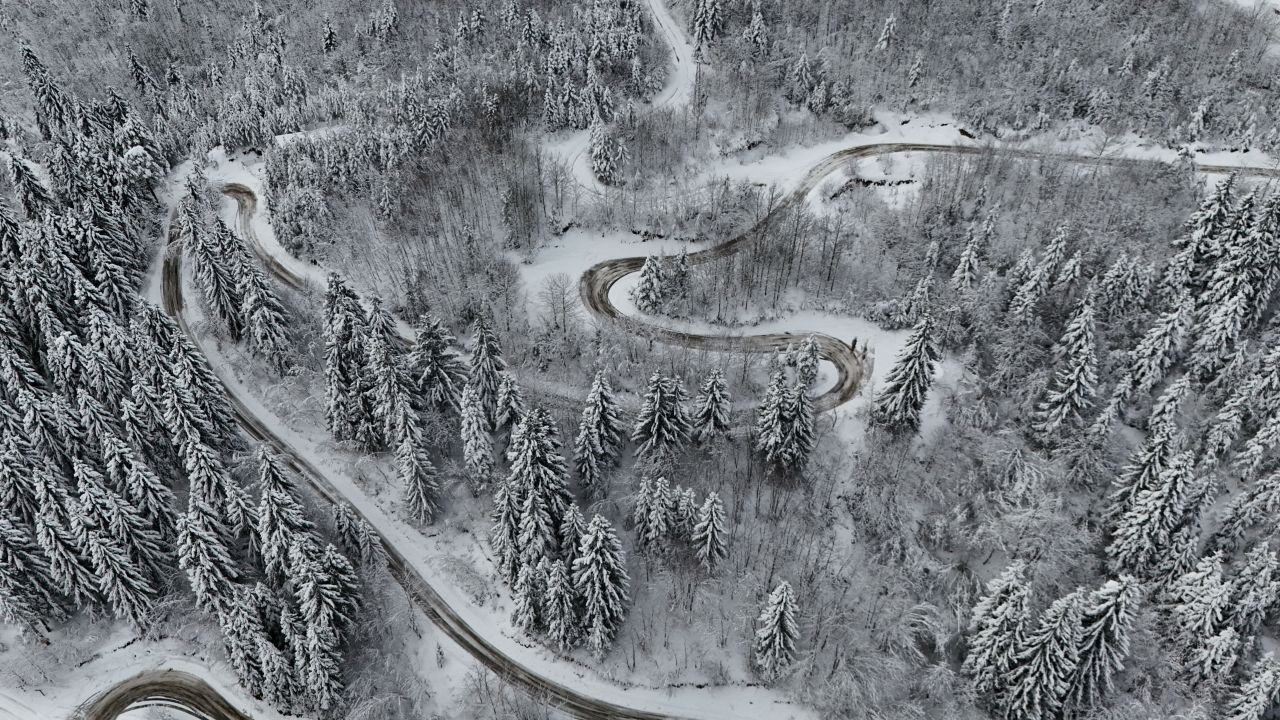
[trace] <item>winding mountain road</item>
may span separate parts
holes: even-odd
[[[543,697],[572,716],[588,719],[651,720],[681,716],[636,709],[594,698],[586,692],[547,678],[503,652],[469,624],[441,597],[421,571],[405,558],[390,539],[380,535],[393,577],[438,628],[487,668],[534,696]],[[771,352],[802,340],[807,334],[712,335],[683,332],[658,325],[650,319],[625,314],[610,300],[610,292],[621,279],[642,267],[645,257],[625,257],[598,263],[581,276],[579,287],[584,306],[599,321],[618,324],[636,333],[675,345],[728,352]],[[99,693],[82,705],[76,716],[85,720],[113,720],[128,709],[147,706],[175,707],[205,720],[252,720],[201,679],[183,671],[161,670],[144,672]],[[831,154],[814,165],[799,184],[759,223],[718,245],[689,255],[690,263],[701,264],[728,257],[758,235],[779,212],[797,205],[824,179],[850,160],[911,152],[974,154],[989,152],[1025,159],[1060,159],[1111,166],[1134,162],[1154,162],[1119,158],[1089,158],[1062,153],[914,143],[862,144]],[[328,503],[346,502],[333,481],[254,413],[224,379],[236,419],[248,437],[268,445]],[[815,333],[822,357],[834,365],[838,377],[834,385],[814,398],[815,409],[828,412],[854,398],[864,381],[864,356],[833,336]],[[655,105],[685,104],[689,98],[693,76],[691,47],[661,0],[648,0],[658,27],[669,40],[674,57],[673,80],[655,100]],[[253,189],[233,182],[222,191],[237,202],[237,228],[267,269],[281,282],[295,288],[305,287],[307,280],[261,245],[250,222],[259,205]],[[168,245],[161,273],[163,309],[195,340],[185,318],[182,285],[183,251],[169,224]],[[1237,172],[1255,176],[1280,177],[1280,169],[1211,165],[1199,167],[1205,172]],[[580,162],[581,147],[572,162]],[[349,504],[362,515],[355,503]]]

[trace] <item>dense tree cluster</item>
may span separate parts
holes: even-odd
[[[247,690],[285,710],[329,710],[338,704],[343,682],[342,647],[362,590],[352,564],[317,532],[286,472],[265,447],[259,456],[258,500],[237,478],[231,465],[241,441],[220,380],[178,324],[136,295],[141,273],[151,259],[141,240],[145,214],[157,212],[149,188],[163,160],[135,114],[118,96],[87,104],[62,90],[29,48],[22,56],[48,148],[48,185],[16,154],[10,157],[14,185],[25,219],[0,206],[0,282],[9,296],[0,315],[6,419],[0,486],[6,517],[0,524],[0,606],[6,619],[34,633],[46,632],[80,608],[96,608],[145,629],[163,618],[162,599],[189,587],[197,605],[221,626],[226,653]],[[210,309],[231,336],[246,338],[254,349],[278,365],[284,349],[279,303],[228,228],[206,222],[198,178],[177,212],[178,237],[195,261],[199,284]]]

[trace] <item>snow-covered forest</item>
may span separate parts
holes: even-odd
[[[48,0],[0,5],[0,99],[0,717],[137,717],[155,703],[212,718],[902,718],[1267,720],[1280,714],[1280,525],[1280,106],[1277,13],[1270,0],[1116,1],[514,0],[423,3],[400,0]]]

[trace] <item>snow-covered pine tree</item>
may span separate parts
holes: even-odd
[[[64,599],[54,579],[48,562],[39,545],[32,539],[30,530],[25,526],[16,525],[7,518],[0,515],[0,620],[35,630],[43,629],[45,620],[59,620],[65,616]]]
[[[193,498],[188,511],[178,518],[178,552],[179,566],[186,571],[189,582],[200,606],[214,615],[227,609],[228,603],[233,600],[234,584],[239,574],[219,529],[221,524],[216,512],[201,500]]]
[[[1079,303],[1054,353],[1058,358],[1056,371],[1044,397],[1038,405],[1032,426],[1043,442],[1050,443],[1058,439],[1067,428],[1079,422],[1093,404],[1098,378],[1093,299],[1090,291]]]
[[[693,435],[697,442],[702,443],[727,432],[730,428],[731,400],[723,372],[718,369],[712,369],[702,384],[696,402],[696,409],[692,418]]]
[[[495,557],[495,565],[499,575],[508,585],[516,581],[519,568],[519,547],[520,523],[523,500],[522,495],[509,479],[499,484],[494,494],[494,509],[491,515],[493,526],[490,532],[490,545]]]
[[[549,563],[545,583],[545,592],[543,596],[543,623],[545,627],[548,641],[563,652],[575,645],[579,635],[578,597],[564,561],[558,559]]]
[[[933,378],[934,365],[940,356],[932,338],[933,330],[932,317],[926,316],[916,325],[899,354],[883,388],[876,398],[872,413],[873,421],[895,431],[913,432],[919,428],[920,414]]]
[[[513,432],[509,451],[510,471],[507,482],[509,491],[515,494],[520,510],[518,546],[524,559],[536,563],[539,559],[551,556],[559,547],[559,525],[572,499],[567,487],[565,462],[559,452],[559,445],[554,424],[541,408],[532,408]]]
[[[1248,677],[1230,697],[1222,711],[1222,720],[1262,720],[1275,705],[1280,696],[1280,663],[1270,651],[1254,664]]]
[[[243,299],[236,277],[236,268],[232,267],[222,255],[220,245],[203,229],[196,198],[188,196],[179,205],[176,219],[183,248],[192,259],[195,280],[214,316],[224,324],[233,342],[239,342],[243,327],[241,311]]]
[[[283,372],[288,361],[288,340],[285,328],[286,318],[283,306],[275,292],[269,285],[264,274],[257,264],[248,264],[240,269],[239,292],[242,298],[241,312],[250,346],[257,353],[272,364],[278,372]]]
[[[1129,637],[1138,603],[1142,595],[1141,585],[1134,576],[1123,575],[1116,579],[1107,581],[1085,599],[1081,614],[1082,633],[1078,665],[1071,678],[1065,706],[1079,712],[1085,712],[1098,705],[1112,689],[1114,675],[1122,670],[1124,661],[1129,653]]]
[[[1009,675],[1001,681],[1007,684],[1007,689],[997,698],[1006,716],[1031,720],[1052,720],[1062,710],[1071,679],[1078,667],[1082,633],[1081,623],[1084,600],[1084,591],[1077,591],[1055,601],[1045,612],[1038,627],[1029,632],[1016,654]]]
[[[584,405],[574,446],[575,469],[584,487],[590,495],[603,494],[603,469],[617,463],[621,448],[623,431],[617,403],[610,385],[603,372],[598,370]]]
[[[677,379],[663,376],[656,372],[649,379],[642,405],[632,435],[632,440],[638,444],[637,454],[647,457],[664,457],[673,454],[687,442],[691,424],[684,406],[685,392]]]
[[[526,410],[523,394],[513,375],[509,372],[504,371],[499,374],[499,382],[496,394],[494,415],[495,421],[495,428],[499,430],[511,428],[521,420]]]
[[[135,627],[142,628],[148,626],[148,615],[156,594],[155,588],[145,576],[142,569],[132,561],[126,548],[104,531],[92,530],[87,533],[85,547],[98,584],[99,592],[117,618],[129,620]]]
[[[11,153],[9,167],[10,175],[19,205],[28,219],[34,221],[38,221],[44,217],[45,213],[53,209],[53,199],[49,191],[40,181],[28,162],[17,153]]]
[[[1273,611],[1280,597],[1280,563],[1267,543],[1263,542],[1248,553],[1244,562],[1231,580],[1231,602],[1228,609],[1230,623],[1243,634],[1247,636],[1254,635]]]
[[[486,408],[486,412],[491,412],[496,402],[496,397],[500,378],[499,374],[507,367],[501,355],[501,349],[488,312],[481,312],[474,322],[472,342],[470,348],[472,355],[470,362],[469,382],[476,386],[482,405]]]
[[[411,427],[417,423],[412,401],[414,388],[401,363],[401,352],[379,335],[371,333],[367,347],[368,355],[367,370],[370,390],[379,446],[389,448],[398,447],[406,433],[412,432]]]
[[[1171,297],[1185,290],[1190,290],[1192,295],[1198,295],[1206,285],[1208,269],[1220,253],[1220,237],[1229,225],[1235,200],[1234,196],[1235,176],[1231,175],[1218,184],[1213,193],[1204,200],[1189,221],[1186,234],[1173,242],[1174,247],[1177,252],[1165,270],[1161,282],[1161,293],[1166,297]]]
[[[73,501],[58,481],[46,469],[37,469],[35,473],[36,496],[39,509],[35,519],[36,540],[48,560],[50,576],[58,584],[59,590],[77,606],[83,606],[93,602],[97,595],[97,584],[84,549],[73,534],[71,516]]]
[[[1016,655],[1023,642],[1029,619],[1029,586],[1025,578],[1026,563],[1015,561],[998,576],[988,583],[986,593],[973,608],[969,625],[968,652],[962,666],[962,672],[971,677],[976,691],[983,695],[992,695],[998,691],[1014,666]]]
[[[612,135],[604,120],[597,114],[591,124],[589,138],[589,149],[592,173],[603,185],[610,186],[618,184],[620,180],[617,162],[616,140]]]
[[[440,488],[436,469],[430,460],[428,451],[422,439],[419,431],[406,432],[396,450],[396,461],[397,473],[402,489],[405,508],[411,518],[416,522],[432,522],[439,509],[440,495]]]
[[[694,8],[693,21],[693,36],[696,47],[701,48],[708,45],[718,37],[721,31],[722,15],[721,0],[696,0]]]
[[[571,569],[576,559],[581,539],[587,528],[587,523],[577,503],[570,503],[566,509],[559,528],[560,536],[561,555],[567,568]]]
[[[625,617],[628,598],[629,578],[625,567],[624,554],[614,530],[603,516],[595,514],[581,538],[576,558],[573,563],[573,584],[582,605],[581,624],[588,645],[597,659],[602,658]]]
[[[514,607],[512,613],[512,621],[515,626],[530,635],[534,635],[544,627],[543,606],[545,597],[547,580],[534,564],[522,564],[517,574],[517,579],[512,588]]]
[[[658,314],[663,310],[665,299],[664,292],[665,288],[661,261],[657,256],[649,255],[641,269],[638,283],[631,291],[630,296],[638,311],[645,314]]]
[[[671,491],[667,479],[660,477],[655,480],[645,477],[640,481],[636,496],[633,519],[637,540],[637,545],[655,554],[660,554],[668,547],[673,521],[670,511],[669,495]]]
[[[428,315],[423,318],[408,359],[410,369],[420,394],[435,408],[442,410],[458,408],[463,388],[467,380],[467,368],[452,348],[456,340],[436,317]]]
[[[256,697],[261,697],[263,689],[263,669],[259,657],[258,642],[265,634],[251,591],[243,587],[236,587],[234,599],[228,603],[227,609],[219,614],[218,618],[227,658],[243,687]]]
[[[953,292],[958,294],[967,292],[972,289],[979,270],[979,246],[980,238],[976,229],[971,225],[967,233],[966,242],[950,280],[950,286]]]
[[[295,484],[285,473],[274,453],[264,444],[258,450],[260,500],[258,510],[258,532],[264,568],[269,576],[279,578],[287,574],[290,546],[302,540],[314,538],[314,525],[297,499]]]
[[[800,346],[797,358],[796,374],[797,382],[804,388],[811,388],[817,378],[820,355],[819,346],[815,335],[809,334]]]
[[[1201,558],[1193,569],[1170,582],[1164,593],[1164,602],[1170,613],[1170,625],[1174,635],[1185,650],[1189,651],[1201,645],[1226,627],[1229,607],[1232,601],[1230,584],[1223,579],[1222,555],[1215,553]]]
[[[1233,627],[1228,627],[1205,641],[1191,651],[1184,665],[1195,686],[1207,685],[1211,693],[1225,686],[1233,674],[1239,659],[1242,644],[1239,632]]]
[[[726,538],[727,532],[723,504],[717,492],[709,492],[699,512],[691,537],[699,561],[708,572],[713,572],[729,556]]]
[[[477,493],[488,484],[492,476],[494,464],[492,441],[484,409],[477,388],[468,382],[462,390],[460,402],[461,413],[460,428],[464,459],[473,493]]]
[[[1233,549],[1249,530],[1264,522],[1268,533],[1275,528],[1275,519],[1280,513],[1280,470],[1262,476],[1248,485],[1234,497],[1221,518],[1219,529],[1215,533],[1211,544],[1217,548]]]
[[[325,333],[326,423],[337,440],[349,440],[355,437],[357,418],[353,417],[351,412],[363,372],[364,349],[363,345],[365,318],[358,300],[338,274],[332,273],[328,278],[325,300]]]
[[[757,619],[753,649],[754,662],[762,677],[768,682],[778,679],[792,664],[797,656],[796,645],[799,638],[799,627],[796,619],[797,603],[790,582],[781,581],[771,593],[761,613]]]
[[[1151,487],[1134,493],[1128,509],[1117,519],[1111,542],[1106,551],[1113,567],[1119,572],[1138,574],[1148,573],[1155,567],[1162,551],[1168,544],[1170,538],[1189,512],[1190,490],[1194,468],[1194,456],[1189,450],[1172,456]]]

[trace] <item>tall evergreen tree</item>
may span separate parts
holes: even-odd
[[[193,499],[188,511],[178,519],[178,550],[179,566],[187,572],[187,576],[198,603],[206,610],[215,614],[226,610],[234,595],[234,584],[239,574],[223,538],[218,529],[221,525],[214,510],[197,498]]]
[[[1033,427],[1043,440],[1050,441],[1058,437],[1066,427],[1078,421],[1092,407],[1097,385],[1097,361],[1092,293],[1088,293],[1078,305],[1055,351],[1058,367],[1043,399],[1037,407]]]
[[[576,643],[579,631],[578,605],[579,601],[565,562],[558,559],[549,563],[545,581],[545,591],[543,597],[543,623],[546,629],[547,640],[562,651],[566,651]]]
[[[1153,486],[1135,493],[1127,510],[1118,518],[1107,553],[1113,566],[1119,571],[1136,574],[1149,572],[1154,568],[1162,550],[1187,513],[1194,462],[1191,452],[1183,452],[1173,457],[1161,472]]]
[[[872,417],[875,422],[896,431],[914,432],[919,427],[921,411],[933,378],[934,366],[940,356],[932,339],[933,327],[932,319],[927,316],[916,325],[899,354],[887,379],[887,383],[877,396],[873,408]]]
[[[799,628],[796,618],[797,606],[793,590],[787,581],[781,581],[770,595],[756,623],[754,646],[754,663],[766,681],[775,680],[791,666],[796,657],[796,643],[799,638]]]
[[[1262,720],[1280,699],[1280,663],[1272,653],[1267,653],[1254,664],[1248,677],[1230,697],[1222,713],[1223,720]]]
[[[730,429],[731,400],[723,373],[716,369],[710,372],[700,388],[692,421],[694,437],[699,443],[705,442],[715,436],[726,433]]]
[[[575,469],[584,486],[590,494],[600,494],[604,469],[618,462],[623,438],[623,429],[618,406],[611,387],[602,370],[595,377],[585,402],[574,446]]]
[[[419,328],[408,361],[410,370],[419,392],[432,406],[440,410],[457,409],[467,380],[466,366],[451,348],[457,341],[436,317],[425,316]]]
[[[1006,680],[1008,688],[999,699],[1007,716],[1032,720],[1048,720],[1056,717],[1063,707],[1072,679],[1078,668],[1082,634],[1081,622],[1084,597],[1081,590],[1056,600],[1045,612],[1038,627],[1029,633],[1015,655],[1013,666]]]
[[[314,526],[298,500],[294,483],[285,473],[274,453],[264,445],[258,451],[260,500],[258,510],[258,533],[264,566],[269,576],[279,578],[288,574],[289,556],[290,547],[301,540],[313,537]]]
[[[257,353],[272,364],[278,372],[283,372],[287,362],[288,340],[285,329],[286,319],[284,308],[274,290],[268,285],[265,275],[257,265],[249,265],[241,268],[239,290],[242,300],[241,312],[250,346]]]
[[[470,349],[472,354],[470,365],[469,382],[476,386],[481,401],[487,412],[492,410],[495,404],[501,373],[507,366],[501,355],[501,351],[497,337],[492,327],[492,322],[487,312],[480,314],[474,322],[473,337]]]
[[[641,313],[650,314],[656,314],[661,312],[665,301],[661,262],[657,257],[652,255],[647,257],[641,270],[639,282],[631,291],[631,298],[636,307]]]
[[[461,414],[460,428],[465,463],[473,489],[477,491],[487,485],[492,476],[494,464],[492,444],[485,412],[476,387],[468,382],[463,389],[460,402]]]
[[[401,441],[396,452],[397,471],[403,491],[405,506],[410,516],[417,522],[431,522],[439,510],[440,490],[436,469],[429,459],[429,455],[421,440],[419,432],[409,432]]]
[[[581,538],[573,565],[573,584],[582,604],[581,625],[584,629],[587,643],[597,659],[602,658],[625,617],[628,598],[629,578],[625,568],[624,553],[613,529],[603,516],[595,515]]]
[[[680,448],[687,441],[690,429],[690,421],[683,404],[685,393],[678,380],[663,376],[656,372],[650,378],[640,411],[632,435],[632,440],[638,444],[637,453],[644,456],[659,457],[670,455]]]
[[[990,695],[997,691],[1015,665],[1016,654],[1024,641],[1029,618],[1029,587],[1025,577],[1025,564],[1019,561],[1011,564],[998,576],[988,583],[986,595],[974,606],[969,627],[969,650],[962,667],[963,672],[973,678],[974,687],[979,694]]]
[[[713,572],[728,556],[724,510],[722,502],[716,492],[709,492],[696,520],[691,537],[699,561],[708,572]]]
[[[511,428],[519,422],[526,410],[524,398],[519,386],[510,372],[502,371],[499,375],[499,382],[496,394],[494,416],[496,428],[501,429]]]
[[[1117,580],[1109,580],[1085,599],[1081,613],[1082,632],[1078,666],[1072,675],[1065,705],[1078,711],[1085,711],[1097,706],[1112,689],[1114,675],[1123,669],[1123,663],[1129,652],[1129,637],[1142,591],[1140,584],[1133,576],[1122,575]]]

